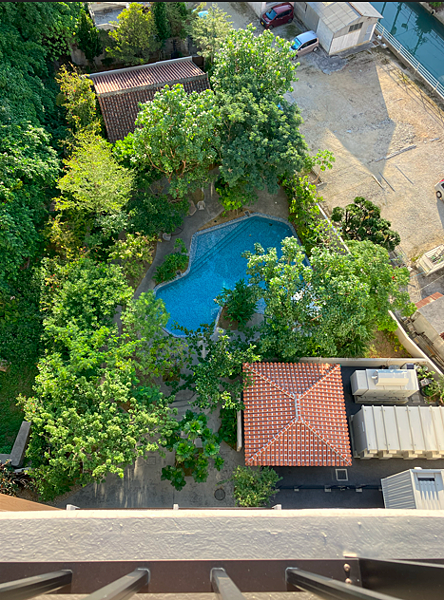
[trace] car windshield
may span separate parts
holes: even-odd
[[[276,10],[272,10],[267,13],[266,14],[267,18],[271,20],[273,20],[277,15],[278,14],[274,11]]]
[[[302,44],[302,42],[296,37],[293,41],[292,48],[294,49],[298,49]]]

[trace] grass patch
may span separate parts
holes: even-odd
[[[10,453],[16,437],[24,417],[23,411],[16,404],[16,399],[20,394],[27,395],[31,395],[35,378],[38,372],[35,366],[27,366],[21,365],[20,367],[16,366],[11,366],[7,373],[0,372],[0,454],[6,454]]]

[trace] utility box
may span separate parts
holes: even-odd
[[[352,391],[356,403],[379,404],[406,404],[409,398],[415,393],[419,391],[419,386],[416,371],[409,369],[368,369],[355,371],[350,378]]]
[[[411,509],[434,510],[444,510],[444,491],[443,478],[444,470],[415,468],[383,479],[381,481],[385,508],[390,509]]]
[[[407,460],[411,460],[419,458],[430,460],[444,458],[444,407],[412,406],[364,406],[350,419],[353,449],[355,458],[367,459],[376,458],[380,459],[401,458]]]

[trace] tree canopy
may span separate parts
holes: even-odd
[[[152,171],[167,178],[170,184],[169,193],[174,197],[182,197],[189,191],[205,184],[209,177],[208,170],[216,160],[219,141],[217,130],[217,113],[214,94],[211,90],[206,90],[201,93],[194,92],[187,94],[182,84],[176,84],[171,88],[167,86],[155,94],[153,101],[143,105],[136,121],[136,128],[134,134],[129,134],[124,141],[116,143],[116,148],[121,157],[128,155],[132,163],[142,170]]]
[[[236,209],[253,202],[257,197],[256,189],[267,189],[271,193],[276,193],[279,181],[304,168],[307,147],[298,127],[302,122],[296,103],[290,106],[282,95],[291,89],[291,83],[294,78],[295,67],[291,59],[292,51],[289,43],[266,30],[259,36],[254,35],[255,30],[251,25],[245,30],[233,30],[227,36],[215,58],[213,75],[211,80],[220,112],[220,134],[221,142],[219,155],[220,177],[216,188],[226,209]]]
[[[359,241],[368,240],[383,247],[389,251],[393,251],[396,247],[400,243],[401,239],[398,233],[390,229],[391,223],[385,219],[381,218],[381,210],[376,205],[362,197],[356,197],[353,204],[348,204],[345,208],[339,207],[335,207],[332,214],[332,221],[336,223],[340,226],[342,236],[347,240],[357,240]]]
[[[169,317],[165,314],[164,305],[150,293],[132,302],[132,290],[125,282],[120,266],[94,263],[91,259],[82,259],[63,265],[50,260],[46,263],[42,299],[44,335],[48,352],[41,358],[33,397],[21,398],[26,418],[33,424],[28,455],[33,463],[33,476],[41,493],[48,499],[67,490],[75,483],[85,484],[94,480],[101,480],[108,472],[123,476],[124,467],[150,450],[159,449],[159,441],[175,427],[168,403],[152,382],[156,374],[168,374],[180,351],[180,342],[171,343],[162,334],[162,328]],[[123,306],[121,334],[113,320],[118,305]]]
[[[88,133],[82,133],[76,139],[77,144],[72,156],[65,161],[66,174],[58,181],[58,187],[63,196],[57,200],[57,207],[59,211],[70,210],[80,210],[86,213],[103,214],[118,212],[129,200],[133,185],[133,174],[127,169],[116,162],[112,152],[112,146],[101,137]]]
[[[314,248],[308,265],[296,238],[286,238],[282,243],[282,257],[278,257],[277,250],[272,248],[266,252],[258,245],[254,254],[248,252],[248,270],[252,281],[266,301],[265,319],[261,339],[260,350],[264,355],[286,361],[292,361],[304,356],[320,356],[329,357],[362,355],[373,337],[375,329],[396,330],[396,324],[389,314],[389,310],[400,310],[404,315],[412,314],[414,308],[405,289],[410,277],[406,269],[391,267],[386,250],[369,242],[350,242],[350,254],[341,254],[326,248]]]
[[[214,58],[229,34],[233,30],[232,23],[226,13],[216,6],[212,5],[208,8],[207,14],[205,18],[201,18],[196,15],[193,20],[191,26],[191,35],[196,44],[200,49],[199,53],[210,62],[211,66],[214,62]]]
[[[158,38],[158,32],[154,15],[152,10],[145,10],[143,6],[137,2],[131,2],[128,8],[124,10],[119,14],[117,27],[109,33],[112,43],[106,50],[107,54],[111,57],[126,64],[135,65],[142,64],[149,59],[153,52],[159,49],[161,43]]]

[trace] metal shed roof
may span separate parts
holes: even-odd
[[[368,2],[306,2],[316,13],[327,27],[333,32],[338,31],[348,26],[362,17],[382,18],[382,15]]]

